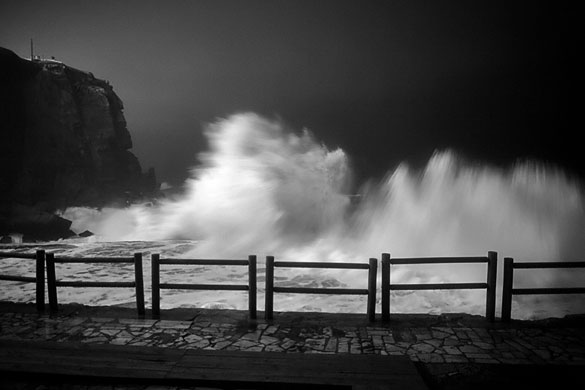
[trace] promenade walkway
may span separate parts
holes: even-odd
[[[548,370],[555,375],[573,373],[585,369],[585,321],[582,316],[571,319],[540,321],[514,321],[510,324],[488,323],[481,317],[458,314],[437,316],[417,315],[395,315],[390,324],[368,323],[364,315],[309,313],[275,313],[274,321],[248,320],[246,312],[229,310],[179,309],[163,312],[160,319],[138,319],[132,310],[117,308],[92,308],[75,305],[65,307],[58,315],[36,314],[31,305],[0,304],[0,341],[46,341],[66,343],[100,344],[185,349],[316,354],[369,354],[406,356],[415,363],[431,388],[461,388],[472,377],[506,375],[536,367],[542,373]],[[534,371],[522,374],[538,378]]]

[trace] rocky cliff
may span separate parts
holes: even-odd
[[[108,82],[97,78],[91,73],[79,70],[54,60],[25,60],[8,50],[0,48],[0,236],[14,230],[31,230],[31,221],[50,218],[45,214],[70,206],[101,206],[114,203],[122,205],[152,193],[155,189],[154,171],[143,174],[138,160],[130,151],[132,143],[123,113],[123,104]]]

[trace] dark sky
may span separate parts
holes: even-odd
[[[536,2],[462,1],[251,1],[245,0],[223,1],[19,1],[0,1],[0,45],[28,57],[30,37],[34,39],[37,55],[54,56],[71,66],[92,72],[96,77],[109,80],[125,105],[125,114],[134,143],[133,150],[145,168],[155,166],[159,180],[180,183],[201,150],[207,148],[201,132],[204,124],[237,111],[251,110],[272,117],[279,116],[298,129],[306,126],[330,147],[340,146],[350,154],[360,176],[379,176],[403,160],[415,164],[426,161],[434,150],[450,148],[471,159],[506,165],[519,159],[534,158],[559,165],[585,178],[581,134],[584,128],[581,112],[583,105],[583,61],[576,58],[583,50],[583,14],[553,1],[541,6]]]

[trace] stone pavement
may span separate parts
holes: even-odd
[[[482,317],[459,314],[437,316],[421,315],[396,315],[389,324],[367,322],[364,315],[312,313],[275,313],[274,321],[248,320],[246,312],[229,310],[180,309],[163,312],[160,319],[138,319],[132,310],[117,308],[92,308],[74,305],[54,315],[35,313],[30,306],[9,304],[0,306],[0,339],[17,340],[45,340],[49,341],[184,348],[326,354],[343,353],[358,354],[407,355],[412,361],[424,364],[491,364],[585,365],[585,319],[579,315],[572,320],[516,321],[509,325],[500,323],[489,324]]]

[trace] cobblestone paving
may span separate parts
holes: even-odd
[[[406,355],[413,361],[427,363],[495,363],[518,364],[572,364],[585,365],[585,330],[581,328],[561,327],[534,328],[488,327],[407,327],[395,328],[381,325],[361,326],[338,326],[321,322],[315,325],[267,323],[263,321],[226,321],[214,322],[204,318],[185,321],[83,316],[54,316],[25,313],[2,312],[0,316],[0,339],[19,340],[39,340],[86,343],[204,349],[330,354],[339,353],[361,354]]]

